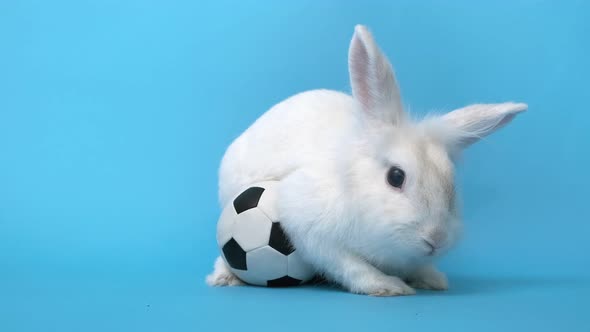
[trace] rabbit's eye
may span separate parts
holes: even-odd
[[[387,174],[387,180],[390,185],[397,188],[401,188],[404,182],[405,178],[405,172],[397,166],[392,166],[389,170]]]

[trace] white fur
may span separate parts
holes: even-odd
[[[210,286],[239,286],[245,284],[231,272],[221,257],[218,257],[214,264],[214,270],[211,274],[206,277],[206,283]]]
[[[222,207],[242,189],[250,184],[267,180],[280,180],[278,208],[280,219],[297,250],[321,274],[354,293],[384,296],[413,294],[414,290],[403,281],[420,288],[444,289],[448,287],[446,277],[432,266],[433,258],[448,250],[458,238],[460,231],[460,217],[455,203],[453,153],[504,125],[527,106],[513,103],[473,106],[455,111],[441,117],[431,117],[419,123],[411,122],[403,110],[399,92],[391,66],[365,27],[356,26],[349,53],[349,66],[354,98],[336,91],[317,90],[300,93],[274,106],[232,143],[223,158],[219,175],[219,196]],[[406,180],[401,190],[391,187],[386,180],[387,170],[394,165],[401,167],[406,172]],[[216,285],[230,284],[231,273],[217,264],[210,283]],[[425,241],[436,247],[432,256],[432,249]]]

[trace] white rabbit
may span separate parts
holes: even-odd
[[[253,183],[269,180],[280,181],[278,209],[281,223],[304,259],[326,278],[355,293],[383,296],[415,294],[414,288],[443,290],[448,288],[447,278],[432,265],[435,258],[446,251],[457,239],[461,223],[455,197],[453,162],[462,149],[506,124],[527,108],[527,104],[513,103],[472,105],[441,116],[431,116],[419,122],[412,121],[403,110],[400,94],[390,63],[380,50],[366,27],[360,25],[355,28],[349,51],[349,68],[353,97],[337,91],[317,90],[300,93],[274,106],[232,143],[223,157],[219,173],[219,196],[222,207],[242,189]],[[210,285],[233,285],[242,284],[231,273],[222,260],[218,259],[214,272],[206,279]]]

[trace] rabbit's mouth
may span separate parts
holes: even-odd
[[[423,238],[423,243],[425,244],[427,251],[427,256],[434,256],[436,252],[437,249],[434,244],[430,240]]]

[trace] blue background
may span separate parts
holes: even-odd
[[[95,331],[336,330],[485,330],[590,331],[590,240],[590,176],[588,82],[590,75],[590,6],[583,1],[496,1],[484,4],[471,1],[379,2],[299,1],[295,2],[221,1],[12,1],[0,1],[0,331]],[[216,169],[226,146],[268,107],[294,93],[316,87],[348,91],[347,50],[355,23],[368,24],[395,66],[406,103],[416,115],[432,110],[449,110],[474,102],[525,101],[531,109],[507,128],[467,151],[458,170],[465,206],[465,240],[439,264],[450,276],[452,290],[443,293],[420,291],[416,297],[370,298],[327,288],[308,287],[289,289],[240,288],[211,289],[203,283],[217,253],[214,232],[219,210],[216,198]]]

